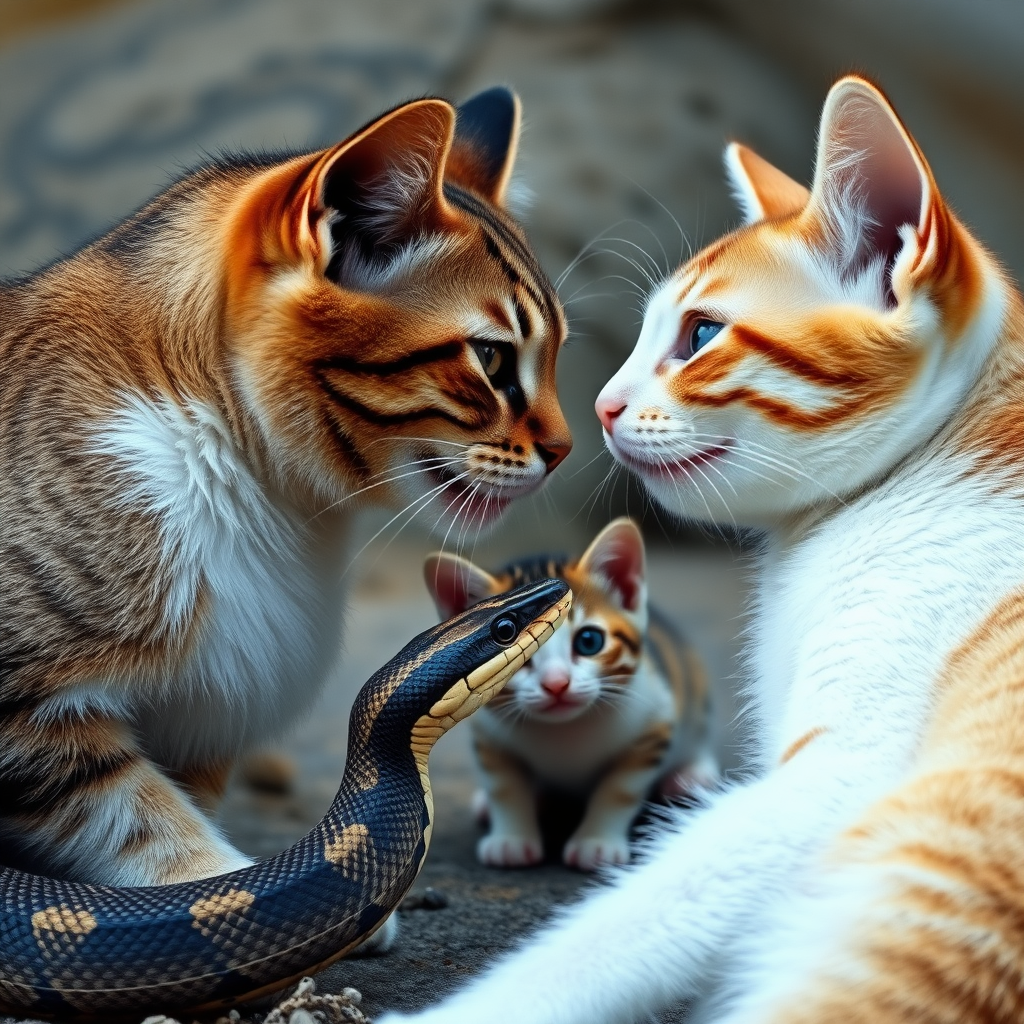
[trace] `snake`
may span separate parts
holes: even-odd
[[[97,886],[61,880],[0,867],[0,1008],[29,1016],[109,1020],[166,1011],[213,1012],[272,993],[341,958],[374,934],[411,888],[427,855],[435,812],[426,762],[436,739],[491,698],[567,617],[573,594],[562,580],[546,579],[485,600],[416,637],[363,685],[352,706],[345,768],[337,794],[324,818],[288,850],[244,869],[195,881],[144,887]]]

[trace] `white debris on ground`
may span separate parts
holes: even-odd
[[[345,988],[339,993],[317,994],[314,979],[305,976],[299,983],[292,994],[286,997],[265,1016],[259,1018],[260,1024],[371,1024],[370,1020],[358,1009],[362,999],[360,992],[353,988]],[[231,1010],[227,1015],[217,1018],[214,1024],[255,1024],[256,1018],[246,1018],[237,1010]],[[146,1018],[141,1024],[184,1024],[175,1018],[160,1014]]]

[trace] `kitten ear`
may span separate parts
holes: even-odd
[[[881,257],[887,267],[895,262],[906,241],[917,238],[923,250],[938,240],[928,237],[932,212],[942,206],[929,167],[915,142],[884,95],[874,85],[855,75],[840,79],[828,93],[822,114],[810,213],[825,229],[843,270],[856,270]]]
[[[504,87],[493,87],[475,95],[458,107],[454,142],[445,170],[445,178],[476,193],[494,205],[505,206],[511,174],[517,150],[521,116],[521,105],[517,94]]]
[[[775,167],[752,150],[735,141],[727,146],[724,155],[725,169],[734,197],[739,205],[746,224],[750,224],[762,219],[782,216],[801,212],[807,205],[811,194],[809,190]]]
[[[604,578],[618,595],[625,610],[633,612],[641,611],[646,599],[645,574],[645,554],[643,538],[638,528],[631,519],[624,517],[613,521],[600,532],[580,559],[580,567],[586,571]]]
[[[466,559],[441,552],[435,552],[427,556],[424,565],[424,575],[427,587],[431,594],[440,615],[446,619],[458,614],[485,597],[499,592],[501,587],[495,578]]]
[[[269,175],[266,189],[272,193],[281,225],[279,236],[286,259],[309,260],[324,274],[330,262],[344,247],[356,245],[364,257],[379,260],[406,240],[454,225],[456,218],[442,194],[443,170],[454,134],[455,109],[443,99],[424,99],[407,103],[385,114],[338,145]]]

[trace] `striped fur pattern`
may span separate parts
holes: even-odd
[[[815,177],[807,191],[740,145],[730,147],[726,162],[748,223],[695,256],[652,295],[636,349],[596,403],[610,449],[668,510],[692,519],[759,527],[764,533],[748,647],[755,772],[653,840],[645,862],[567,913],[509,959],[418,1021],[601,1024],[637,1020],[678,998],[696,999],[693,1020],[721,1024],[1010,1024],[1024,1017],[1024,538],[1024,308],[1018,290],[946,206],[922,154],[884,96],[869,82],[851,76],[836,83],[824,104]]]
[[[569,624],[515,675],[502,692],[473,719],[474,744],[482,785],[476,800],[478,813],[490,826],[477,848],[480,862],[496,866],[522,866],[540,863],[544,853],[536,800],[545,788],[586,798],[584,818],[561,852],[564,863],[582,870],[629,862],[629,828],[657,784],[666,794],[681,795],[713,781],[719,775],[711,732],[711,694],[700,656],[647,601],[644,542],[637,526],[625,517],[607,525],[579,559],[537,558],[517,562],[494,575],[457,556],[437,552],[426,560],[425,577],[442,617],[447,617],[477,601],[534,580],[557,576],[569,583],[576,598]]]
[[[566,329],[552,288],[504,205],[518,134],[519,100],[495,88],[457,108],[440,99],[402,104],[329,150],[280,157],[227,159],[189,174],[120,226],[67,260],[0,288],[0,581],[0,820],[5,858],[77,880],[135,886],[194,879],[247,865],[203,810],[215,804],[236,757],[293,722],[315,699],[336,653],[348,512],[366,502],[418,517],[441,530],[472,530],[494,520],[513,499],[537,490],[571,445],[555,392],[554,362]]]

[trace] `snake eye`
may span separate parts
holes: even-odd
[[[512,618],[507,616],[502,616],[493,622],[491,628],[491,633],[494,640],[501,646],[506,647],[512,644],[519,634],[519,628],[516,621]]]

